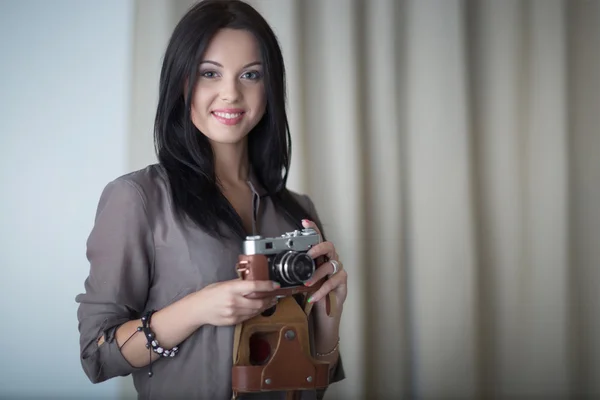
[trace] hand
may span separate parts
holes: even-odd
[[[245,296],[255,292],[270,292],[279,288],[279,284],[271,281],[250,281],[236,280],[214,283],[195,293],[197,297],[196,302],[202,306],[199,309],[199,318],[203,324],[208,324],[218,326],[224,326],[235,325],[253,317],[276,304],[276,297],[269,296],[261,299],[250,299]]]
[[[339,306],[343,305],[347,296],[347,274],[342,264],[339,260],[335,247],[332,243],[327,241],[317,244],[310,249],[307,254],[314,259],[320,256],[326,256],[328,260],[333,260],[337,261],[338,269],[334,275],[335,267],[331,261],[327,261],[319,266],[309,281],[304,284],[310,286],[327,276],[330,276],[323,284],[311,297],[308,302],[318,302],[326,296],[330,292],[334,293]],[[311,228],[317,231],[321,235],[320,231],[313,221],[303,220],[302,223],[305,228]]]

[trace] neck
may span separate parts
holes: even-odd
[[[234,185],[238,183],[247,181],[249,174],[249,160],[246,139],[243,142],[234,144],[212,144],[215,163],[215,171],[218,181],[223,185]]]

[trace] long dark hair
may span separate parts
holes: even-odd
[[[233,234],[241,238],[246,235],[241,218],[219,189],[215,173],[213,152],[209,141],[191,122],[191,102],[198,75],[198,66],[212,37],[222,28],[243,29],[253,34],[259,44],[262,56],[266,97],[266,113],[256,126],[248,135],[249,160],[256,177],[273,201],[277,209],[295,226],[301,227],[301,218],[309,218],[308,214],[286,188],[291,156],[291,140],[286,112],[286,94],[284,61],[276,36],[264,18],[251,6],[239,0],[204,0],[193,6],[183,17],[174,29],[165,53],[160,76],[159,95],[154,131],[156,152],[160,163],[167,172],[175,209],[179,215],[190,219],[200,227],[214,236],[223,237]],[[183,94],[187,80],[187,97]],[[230,229],[223,231],[221,223]]]

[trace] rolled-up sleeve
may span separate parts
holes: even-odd
[[[101,194],[93,227],[87,242],[87,257],[90,267],[89,275],[85,281],[85,292],[76,296],[76,302],[79,303],[77,315],[79,323],[81,364],[86,374],[93,383],[101,382],[113,377],[127,375],[135,370],[122,355],[115,339],[115,331],[122,324],[132,319],[139,318],[147,299],[154,259],[154,248],[152,231],[149,225],[145,199],[139,186],[134,182],[119,178],[106,186]],[[98,340],[104,335],[104,342],[98,346]]]

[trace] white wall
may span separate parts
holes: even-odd
[[[107,182],[126,171],[130,94],[131,44],[134,11],[133,0],[82,1],[78,0],[0,0],[0,269],[0,345],[4,349],[0,369],[0,398],[116,398],[120,390],[119,379],[92,386],[80,367],[75,296],[82,291],[89,267],[85,258],[85,243],[91,227],[100,191]]]

